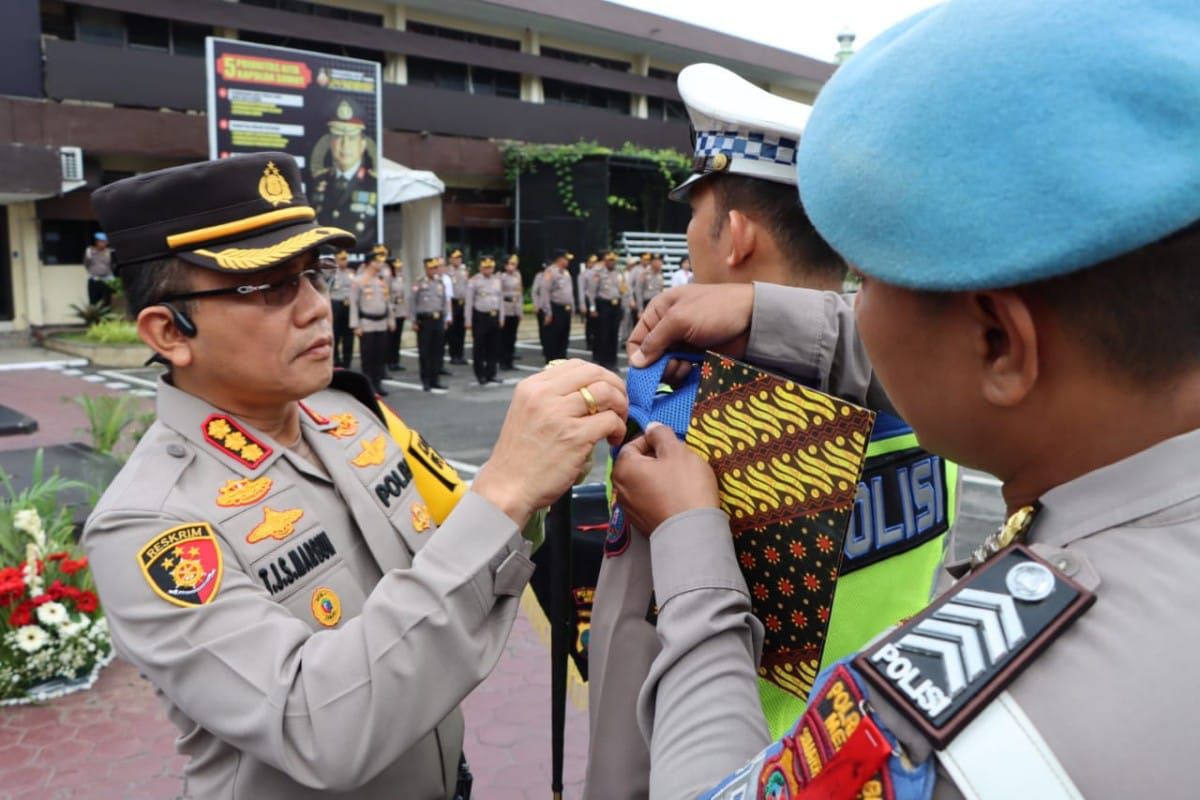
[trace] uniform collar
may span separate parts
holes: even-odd
[[[1042,507],[1030,533],[1031,541],[1062,547],[1077,540],[1142,518],[1200,495],[1200,430],[1195,430],[1163,441],[1143,451],[1067,482],[1047,492],[1040,500]]]
[[[212,406],[198,397],[182,391],[160,378],[157,391],[156,408],[158,420],[190,441],[201,451],[209,454],[244,477],[262,474],[280,457],[284,450],[275,440],[231,414]],[[321,432],[337,425],[301,403],[301,425]]]

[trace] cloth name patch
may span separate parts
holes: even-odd
[[[854,666],[902,712],[940,750],[1060,634],[1094,602],[1095,596],[1020,545],[1015,545],[1002,552],[937,600],[926,610],[892,632],[855,659]]]

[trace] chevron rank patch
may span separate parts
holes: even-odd
[[[1018,544],[1002,551],[915,617],[864,651],[853,662],[864,678],[883,693],[940,750],[1096,600],[1094,595]]]

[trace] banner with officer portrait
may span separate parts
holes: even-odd
[[[209,157],[215,159],[243,153],[275,150],[290,153],[301,167],[306,195],[316,211],[318,222],[352,231],[362,242],[383,241],[382,211],[378,191],[381,131],[381,69],[376,62],[314,52],[211,37],[207,39],[207,78]]]

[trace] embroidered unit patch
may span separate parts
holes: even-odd
[[[210,525],[205,522],[191,522],[163,531],[144,545],[138,553],[139,565],[144,576],[155,593],[170,603],[187,608],[208,604],[217,596],[222,575],[222,556],[218,543]]]
[[[236,507],[253,505],[266,497],[269,493],[273,485],[272,479],[265,476],[253,479],[233,479],[228,481],[219,489],[216,504],[220,507]]]
[[[427,506],[423,503],[413,503],[410,510],[412,523],[414,530],[418,533],[422,533],[429,529],[431,525],[431,517]]]
[[[362,468],[379,465],[383,463],[386,453],[386,438],[381,434],[373,439],[360,441],[361,452],[353,458],[351,462],[354,466]]]
[[[322,625],[326,627],[333,627],[340,621],[342,612],[340,599],[334,591],[327,587],[319,587],[313,593],[311,600],[311,608],[315,619]]]
[[[258,468],[273,452],[271,448],[257,439],[228,415],[212,414],[202,424],[202,431],[205,441],[242,464],[252,469]]]
[[[304,511],[298,508],[279,511],[274,510],[269,507],[264,507],[264,519],[250,531],[246,538],[247,543],[254,544],[265,539],[283,540],[295,532],[295,523],[304,515]]]

